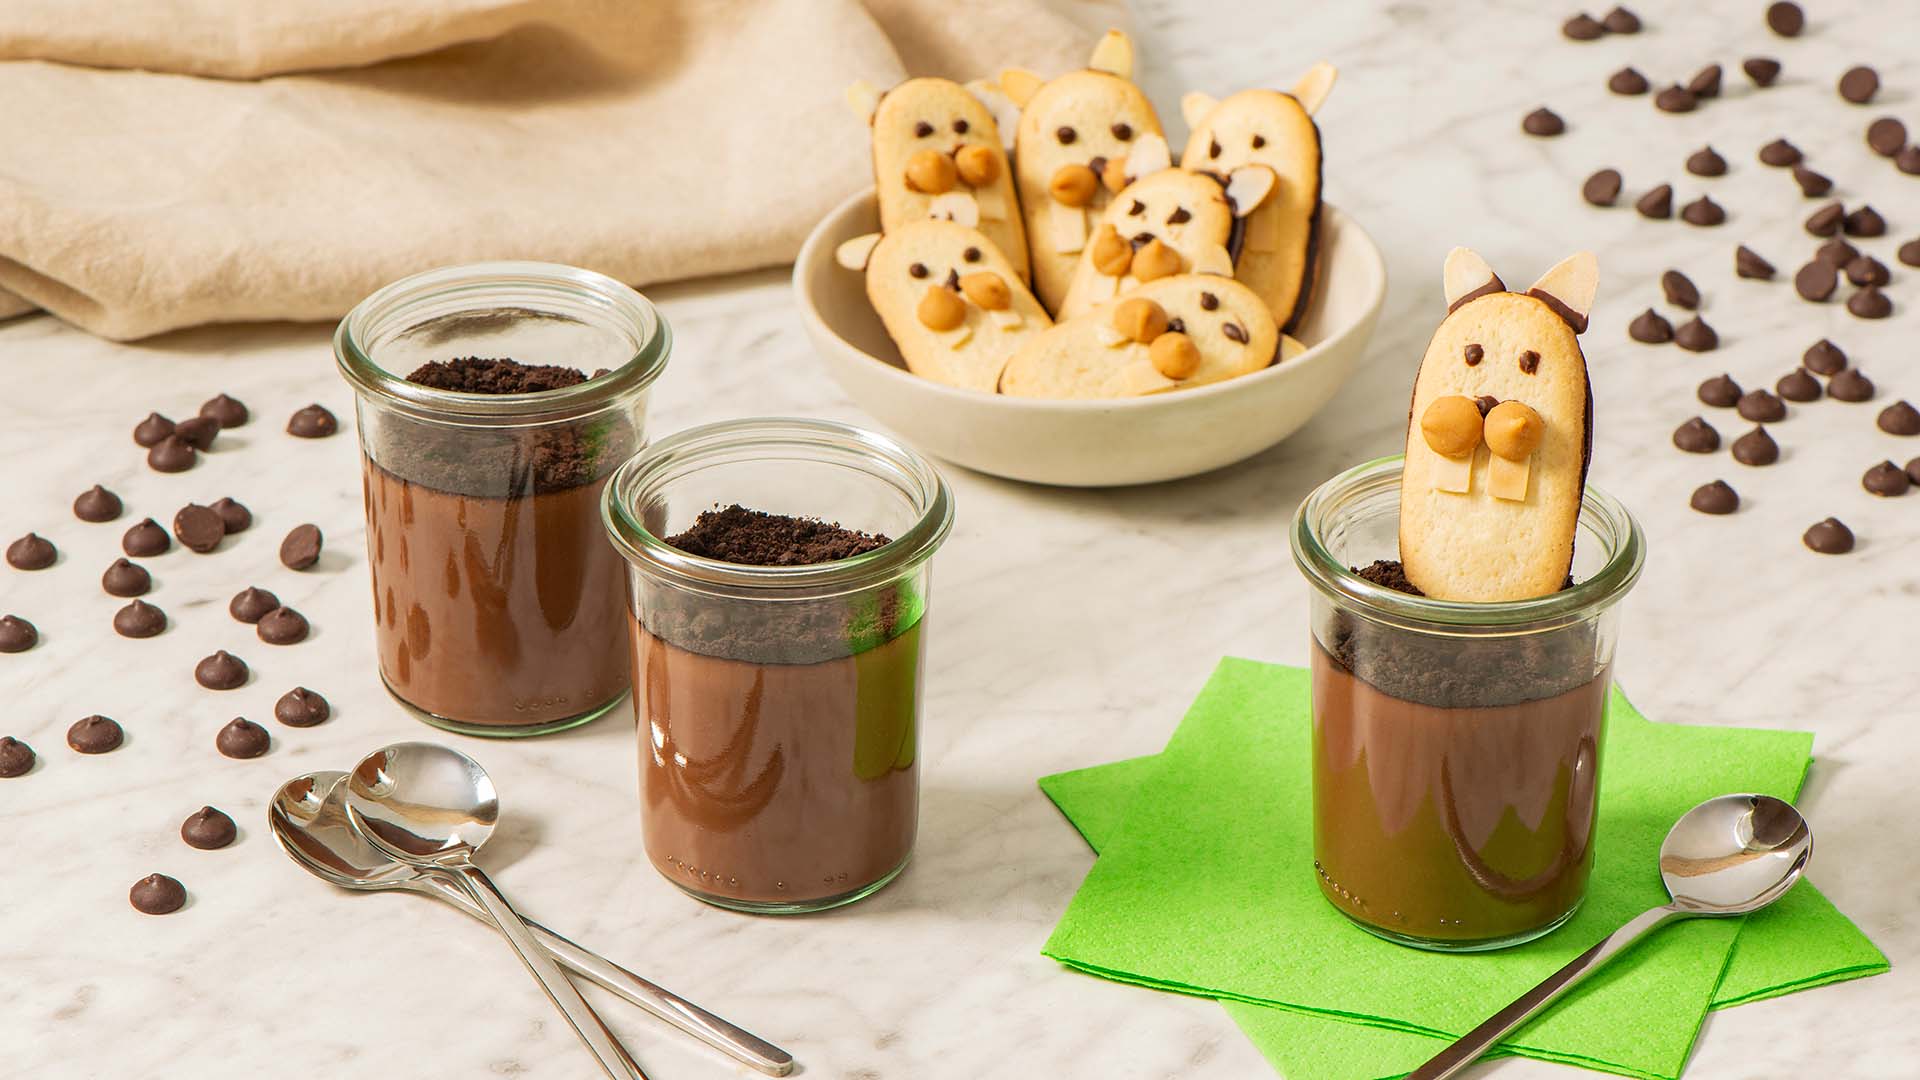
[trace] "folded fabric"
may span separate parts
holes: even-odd
[[[0,64],[0,315],[32,303],[99,335],[126,339],[208,321],[335,318],[382,283],[428,267],[481,259],[538,259],[579,264],[635,284],[777,264],[789,260],[815,220],[870,179],[865,127],[845,108],[843,89],[856,78],[890,86],[912,72],[970,78],[1012,63],[1050,72],[1082,64],[1101,21],[1123,19],[1112,0],[1076,3],[1070,19],[1043,0],[651,0],[553,0],[543,3],[470,0],[380,6],[365,0],[167,0],[137,14],[109,0],[29,0],[0,10],[0,57],[56,57],[106,68],[15,58]],[[378,64],[240,81],[164,71],[229,73],[359,63],[398,56]]]
[[[1282,1073],[1289,1076],[1362,1080],[1401,1075],[1629,916],[1664,900],[1653,859],[1668,824],[1698,799],[1736,789],[1794,796],[1804,773],[1812,738],[1806,734],[1651,724],[1616,693],[1611,703],[1597,860],[1588,903],[1568,926],[1540,942],[1495,954],[1444,956],[1399,948],[1352,928],[1320,898],[1310,872],[1307,688],[1304,671],[1224,660],[1163,755],[1045,778],[1041,785],[1102,855],[1045,951],[1073,966],[1125,981],[1222,997],[1236,1020]],[[1885,958],[1810,886],[1803,884],[1769,910],[1743,921],[1683,923],[1660,931],[1499,1050],[1579,1064],[1635,1076],[1676,1077],[1705,1010],[1885,970]],[[1195,935],[1193,926],[1233,926],[1239,933]]]

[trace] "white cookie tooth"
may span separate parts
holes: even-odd
[[[1047,227],[1051,251],[1061,254],[1077,254],[1085,248],[1088,234],[1087,213],[1083,208],[1067,206],[1050,201],[1047,213]]]

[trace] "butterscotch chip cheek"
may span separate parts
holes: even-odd
[[[965,302],[958,296],[943,286],[929,286],[916,308],[916,315],[923,325],[935,331],[947,331],[959,326],[965,319]]]
[[[1056,202],[1069,207],[1084,207],[1091,201],[1100,183],[1089,166],[1076,164],[1063,166],[1055,172],[1049,182],[1049,191]]]
[[[926,149],[915,152],[909,159],[905,169],[905,182],[910,189],[927,194],[942,194],[954,188],[958,172],[953,159],[935,150]]]
[[[1156,301],[1136,296],[1115,305],[1112,320],[1113,328],[1134,342],[1149,343],[1168,331],[1169,318],[1165,310]]]
[[[1151,240],[1134,255],[1132,265],[1133,276],[1142,283],[1181,272],[1181,256],[1173,248],[1156,238]]]
[[[1168,332],[1155,337],[1149,348],[1149,357],[1156,370],[1165,377],[1175,380],[1187,379],[1197,371],[1201,362],[1201,356],[1197,347],[1184,332]]]
[[[988,185],[997,180],[1000,174],[998,157],[986,146],[969,145],[960,149],[955,156],[955,164],[958,176],[970,186],[976,188]]]
[[[1450,395],[1435,399],[1422,414],[1421,427],[1423,438],[1434,452],[1448,458],[1461,458],[1472,452],[1480,441],[1482,430],[1481,412],[1473,400],[1461,395]]]
[[[1010,306],[1011,296],[1008,286],[996,273],[985,271],[966,275],[960,279],[961,290],[966,297],[984,310],[1004,310]]]
[[[1522,461],[1529,457],[1539,448],[1544,436],[1544,422],[1535,409],[1515,399],[1498,403],[1488,414],[1484,424],[1484,436],[1491,452],[1507,460]]]
[[[1091,257],[1095,268],[1104,275],[1118,277],[1125,275],[1129,270],[1133,256],[1132,247],[1111,224],[1103,224],[1095,235],[1091,250]]]

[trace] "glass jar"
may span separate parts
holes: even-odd
[[[1644,541],[1637,522],[1617,500],[1589,486],[1579,514],[1572,585],[1549,596],[1510,602],[1444,602],[1380,587],[1352,571],[1379,559],[1398,559],[1401,457],[1362,464],[1320,485],[1299,509],[1291,534],[1295,561],[1314,588],[1311,603],[1315,869],[1323,895],[1355,924],[1391,941],[1434,950],[1485,950],[1517,944],[1548,933],[1570,917],[1583,899],[1592,862],[1601,748],[1617,629],[1616,606],[1636,581],[1644,563]]]
[[[642,445],[648,388],[661,372],[671,351],[668,326],[643,296],[604,275],[552,263],[500,262],[443,268],[402,279],[367,297],[342,320],[333,339],[338,367],[355,391],[380,674],[390,691],[430,724],[471,735],[535,735],[583,724],[607,712],[630,688],[621,564],[599,525],[599,498],[610,473]],[[467,356],[573,367],[591,376],[585,383],[536,393],[482,394],[438,390],[406,380],[423,363]]]
[[[604,498],[605,527],[628,562],[643,834],[649,859],[662,875],[696,898],[722,907],[767,914],[815,911],[856,901],[880,889],[904,869],[917,829],[919,720],[931,557],[950,531],[954,509],[947,485],[929,463],[889,437],[833,422],[766,418],[698,427],[658,443],[616,472]],[[809,565],[740,565],[688,554],[666,543],[707,510],[736,504],[768,513],[816,519],[891,538],[886,545],[852,558]]]

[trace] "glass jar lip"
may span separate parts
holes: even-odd
[[[1405,455],[1391,455],[1357,465],[1323,482],[1304,500],[1294,517],[1290,541],[1297,566],[1315,587],[1348,600],[1363,612],[1386,621],[1458,628],[1510,629],[1581,620],[1616,603],[1636,582],[1645,564],[1645,537],[1637,520],[1619,500],[1589,483],[1584,490],[1581,519],[1593,518],[1617,539],[1607,560],[1598,571],[1569,588],[1544,596],[1512,601],[1452,601],[1412,595],[1369,582],[1332,555],[1320,541],[1318,525],[1335,499],[1354,494],[1366,488],[1391,486],[1396,490]]]
[[[420,272],[389,283],[357,303],[335,328],[334,349],[338,369],[351,385],[421,419],[455,419],[466,422],[516,424],[561,420],[594,411],[609,400],[645,389],[662,374],[671,350],[671,328],[650,301],[629,286],[598,272],[558,263],[508,260],[459,264]],[[362,343],[389,320],[401,319],[431,303],[442,303],[470,296],[478,303],[509,290],[585,302],[635,331],[641,342],[631,359],[607,374],[570,387],[520,394],[481,394],[442,390],[413,383],[375,362]]]
[[[846,423],[803,418],[769,417],[718,422],[688,429],[654,443],[622,464],[609,480],[602,497],[602,516],[615,546],[632,563],[685,586],[830,592],[858,589],[902,573],[929,558],[948,537],[954,518],[953,494],[942,475],[924,457],[891,437]],[[833,562],[791,566],[764,566],[733,563],[686,553],[652,533],[634,514],[631,495],[667,470],[742,447],[853,450],[888,465],[909,487],[921,514],[913,525],[876,550]]]

